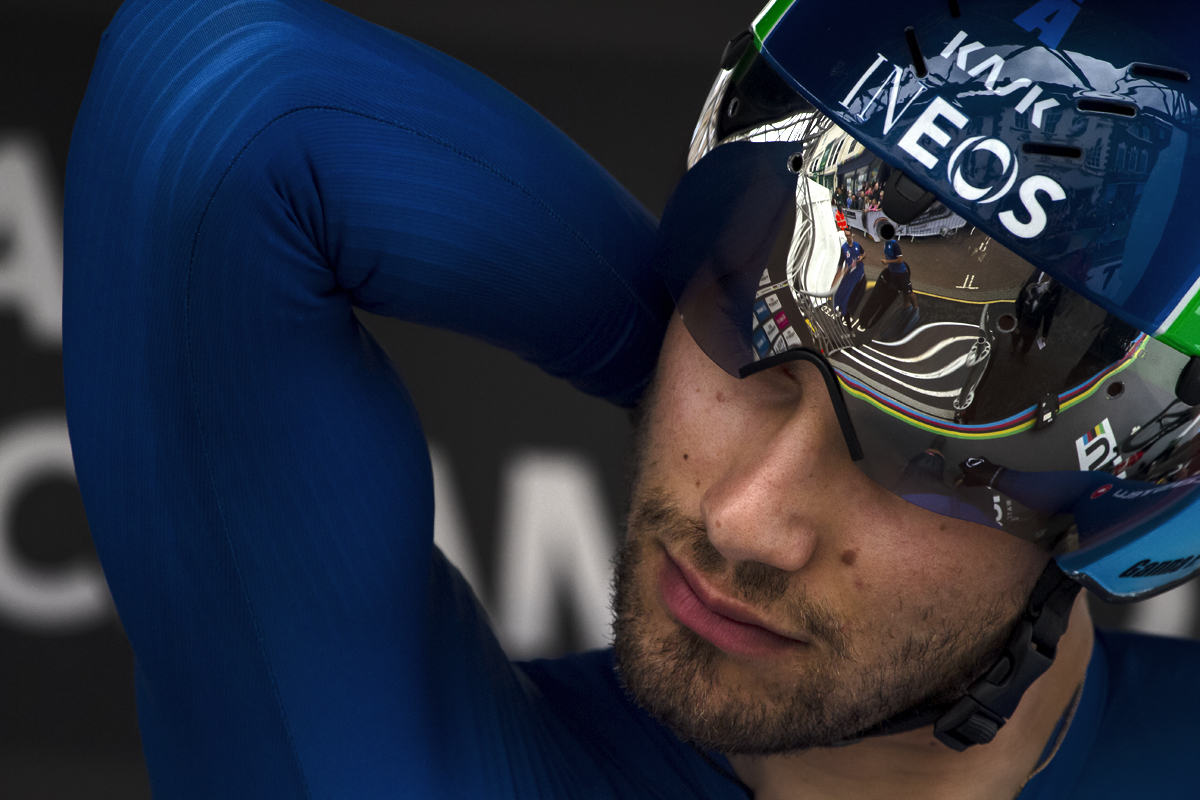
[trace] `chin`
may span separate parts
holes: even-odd
[[[918,603],[905,603],[913,615],[898,622],[872,623],[844,620],[799,596],[780,601],[796,611],[797,628],[817,631],[813,642],[781,656],[757,658],[728,653],[674,618],[663,601],[658,577],[668,544],[678,553],[680,536],[703,536],[694,523],[666,507],[633,510],[627,537],[617,556],[614,590],[614,652],[621,680],[633,699],[685,741],[710,750],[731,754],[769,755],[843,743],[895,714],[960,694],[995,657],[1020,613],[1020,603],[1008,598],[991,606],[922,609]],[[695,541],[695,549],[703,551],[703,542]]]

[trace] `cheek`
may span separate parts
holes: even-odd
[[[864,623],[877,614],[889,619],[913,614],[918,621],[924,610],[941,607],[939,614],[954,614],[954,606],[977,608],[981,598],[1003,597],[1032,584],[1049,558],[1041,549],[995,529],[944,517],[911,504],[870,480],[847,461],[834,463],[832,454],[844,459],[840,436],[831,423],[822,486],[834,483],[838,501],[822,531],[818,557],[806,568],[805,581],[815,596],[858,610]],[[725,477],[742,456],[757,454],[779,425],[780,409],[788,406],[774,398],[764,403],[706,357],[676,318],[669,329],[661,357],[653,400],[643,423],[639,487],[661,488],[688,514],[697,509],[706,490]]]
[[[846,537],[838,566],[847,573],[856,595],[897,611],[903,605],[906,612],[924,613],[923,609],[940,606],[952,616],[955,607],[976,608],[982,599],[1007,597],[1030,587],[1050,559],[1043,549],[996,529],[935,514],[912,504],[873,483],[870,497],[847,513]]]
[[[668,333],[658,371],[653,399],[643,424],[642,471],[647,483],[665,488],[682,501],[696,496],[716,478],[723,456],[749,433],[749,409],[743,408],[736,380],[719,369],[700,351],[680,324],[673,323]]]

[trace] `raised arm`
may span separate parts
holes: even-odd
[[[506,737],[538,708],[522,702],[523,680],[509,667],[461,582],[431,550],[433,503],[427,451],[416,414],[389,361],[353,317],[352,306],[471,334],[508,348],[589,392],[632,405],[650,378],[670,301],[649,269],[655,221],[596,164],[526,105],[459,63],[312,0],[134,0],[123,7],[107,33],[75,131],[68,170],[64,326],[68,411],[77,470],[94,539],[137,659],[140,721],[156,797],[463,797],[503,775]],[[489,741],[492,753],[470,749],[473,741]]]

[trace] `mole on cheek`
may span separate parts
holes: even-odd
[[[718,403],[723,403],[725,399],[722,392],[718,391],[716,394],[716,399]]]
[[[857,551],[853,549],[846,549],[841,555],[841,562],[848,566],[852,566],[855,562],[857,555]]]
[[[688,454],[684,453],[682,457],[683,457],[683,460],[688,460]]]

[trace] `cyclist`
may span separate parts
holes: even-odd
[[[65,363],[73,452],[93,534],[136,658],[140,723],[154,790],[161,797],[1076,797],[1187,796],[1194,790],[1195,643],[1094,632],[1079,587],[1125,602],[1167,590],[1200,571],[1192,445],[1200,389],[1189,198],[1177,191],[1193,166],[1187,20],[1160,21],[1122,3],[856,6],[864,26],[848,51],[843,11],[827,4],[776,1],[729,47],[661,226],[534,112],[459,64],[312,0],[132,0],[109,26],[73,138],[66,200]],[[353,306],[456,329],[503,345],[613,402],[642,405],[632,510],[616,573],[614,650],[517,665],[505,658],[463,579],[432,546],[431,468],[417,418],[398,378],[352,314]],[[914,237],[923,275],[921,326],[893,341],[854,337],[825,308],[837,259],[828,190],[811,176],[817,151],[884,159],[892,168],[880,211],[917,232],[937,200],[971,224],[952,236]],[[1026,363],[1001,346],[1022,285],[1037,270],[1064,284],[1050,343]],[[1055,480],[1062,492],[1030,492],[1038,473],[1078,473],[1104,432],[1145,449],[1114,479]],[[1140,142],[1136,179],[1079,132]],[[977,301],[958,280],[967,262],[988,294]],[[1097,217],[1129,224],[1086,228]]]

